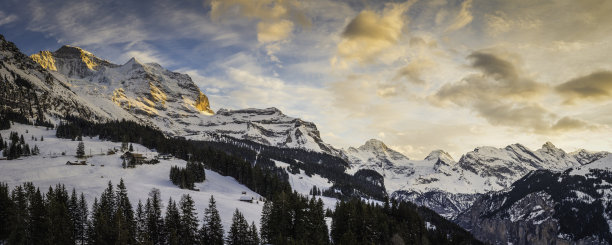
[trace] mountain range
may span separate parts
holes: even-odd
[[[506,240],[515,244],[528,244],[551,240],[592,242],[597,241],[612,242],[612,206],[607,179],[585,183],[579,180],[588,180],[601,175],[608,176],[612,163],[608,152],[593,152],[582,150],[568,153],[547,141],[540,149],[532,150],[520,144],[514,144],[501,148],[483,146],[466,153],[456,160],[443,150],[434,150],[423,160],[410,159],[376,139],[367,140],[362,146],[339,149],[323,141],[315,123],[288,116],[276,108],[258,109],[253,108],[234,110],[220,109],[215,113],[208,98],[188,75],[171,71],[155,63],[143,63],[133,58],[123,64],[114,64],[78,47],[64,46],[53,52],[44,51],[28,56],[20,52],[15,45],[0,36],[0,78],[4,80],[0,86],[1,111],[21,114],[34,121],[60,123],[66,115],[96,122],[119,120],[132,121],[158,129],[170,137],[180,137],[193,140],[230,142],[236,139],[279,148],[297,149],[324,154],[346,161],[345,173],[349,175],[363,174],[367,170],[381,175],[387,195],[394,199],[408,201],[431,209],[474,233],[482,241],[496,243]],[[575,221],[561,213],[574,208],[602,218],[595,225],[607,225],[608,229],[591,232],[575,232],[562,223]],[[596,214],[580,203],[597,200]],[[570,187],[559,190],[559,183]]]

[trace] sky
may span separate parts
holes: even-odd
[[[29,55],[45,49],[53,51],[66,44],[78,46],[114,63],[123,64],[133,57],[143,62],[154,62],[172,70],[189,74],[210,100],[213,110],[278,107],[286,114],[316,123],[324,141],[341,148],[361,145],[369,139],[376,138],[413,159],[423,159],[432,150],[443,149],[457,159],[464,153],[483,145],[501,147],[518,142],[534,150],[549,141],[569,152],[580,148],[612,151],[612,34],[612,0],[559,0],[545,1],[523,0],[432,0],[402,1],[261,0],[151,1],[108,0],[102,1],[64,0],[5,0],[0,2],[0,33]]]

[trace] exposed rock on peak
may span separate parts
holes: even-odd
[[[453,158],[446,152],[442,150],[435,150],[431,152],[424,160],[434,161],[441,160],[447,163],[453,163],[455,162]]]
[[[214,114],[214,113],[210,107],[209,101],[206,95],[201,92],[200,93],[195,103],[195,107],[200,111],[202,112],[210,115]]]
[[[40,64],[45,69],[58,72],[69,77],[82,78],[92,75],[103,67],[115,67],[119,66],[97,57],[90,52],[75,46],[65,45],[54,52],[46,51],[41,51],[30,56],[33,60]]]

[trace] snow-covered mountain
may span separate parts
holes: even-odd
[[[199,89],[188,75],[170,71],[154,63],[144,64],[133,58],[122,65],[113,64],[97,57],[89,52],[77,47],[63,46],[54,52],[42,51],[30,57],[61,80],[80,96],[94,103],[103,110],[114,111],[118,106],[142,121],[149,122],[169,133],[178,134],[184,133],[187,129],[178,125],[190,124],[201,119],[201,115],[209,115],[213,114],[206,96]]]
[[[511,188],[498,192],[483,195],[468,209],[457,217],[456,222],[471,232],[482,241],[493,243],[500,241],[506,241],[513,244],[612,244],[612,184],[612,156],[607,156],[592,163],[559,172],[547,170],[539,170],[531,172],[512,184]]]
[[[569,154],[548,142],[543,145],[541,149],[533,151],[519,144],[514,144],[503,148],[485,147],[479,147],[472,151],[465,154],[456,163],[447,152],[439,150],[434,151],[422,160],[410,160],[401,154],[389,148],[382,142],[375,140],[370,140],[365,145],[358,148],[350,148],[344,151],[351,163],[351,168],[346,172],[353,173],[360,169],[371,169],[383,175],[388,194],[393,198],[410,201],[423,206],[429,207],[445,217],[453,217],[466,209],[482,194],[492,191],[499,191],[508,187],[517,180],[533,170],[546,169],[556,171],[562,171],[568,168],[582,166],[608,155],[608,152],[590,152],[583,149]]]
[[[0,96],[3,108],[16,112],[30,112],[29,119],[36,120],[40,117],[47,119],[61,118],[67,115],[71,115],[93,121],[124,120],[134,121],[157,128],[171,136],[183,136],[196,139],[213,139],[218,136],[249,140],[264,144],[281,147],[299,148],[336,155],[340,152],[322,141],[314,123],[287,116],[275,108],[261,109],[228,110],[220,109],[217,114],[212,111],[208,99],[188,75],[170,71],[154,63],[144,64],[133,58],[121,65],[104,60],[78,47],[64,46],[53,52],[42,51],[29,57],[21,53],[15,45],[0,36],[0,76],[8,82],[2,83],[3,91]],[[22,93],[26,88],[32,93]]]
[[[339,151],[328,144],[324,143],[315,124],[301,119],[287,116],[276,108],[258,109],[249,109],[233,110],[221,109],[214,115],[202,120],[198,125],[197,132],[186,136],[187,138],[197,140],[208,140],[219,135],[256,142],[261,144],[289,148],[301,148],[309,150],[337,155]]]

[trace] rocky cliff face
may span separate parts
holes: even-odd
[[[612,244],[612,193],[610,184],[612,180],[612,157],[606,157],[590,164],[574,169],[569,169],[563,172],[556,172],[545,170],[534,171],[517,181],[507,190],[483,195],[468,209],[457,217],[455,221],[483,241],[493,243],[501,241],[507,241],[516,244]]]
[[[327,153],[333,155],[338,155],[339,151],[327,144],[321,139],[319,131],[314,123],[287,116],[276,108],[258,109],[250,109],[232,110],[220,109],[217,114],[209,117],[205,120],[201,121],[199,125],[199,131],[187,136],[188,138],[193,139],[208,140],[219,135],[240,139],[248,140],[267,145],[291,148],[298,148]]]
[[[19,49],[12,43],[7,41],[0,34],[0,79],[4,81],[0,83],[0,106],[2,110],[16,112],[27,117],[30,121],[52,121],[56,118],[70,115],[83,118],[94,121],[103,121],[115,118],[123,118],[131,120],[138,120],[127,113],[115,113],[103,110],[81,97],[72,89],[70,85],[63,80],[58,78],[28,57],[19,51]],[[45,64],[47,67],[52,66],[52,64]]]

